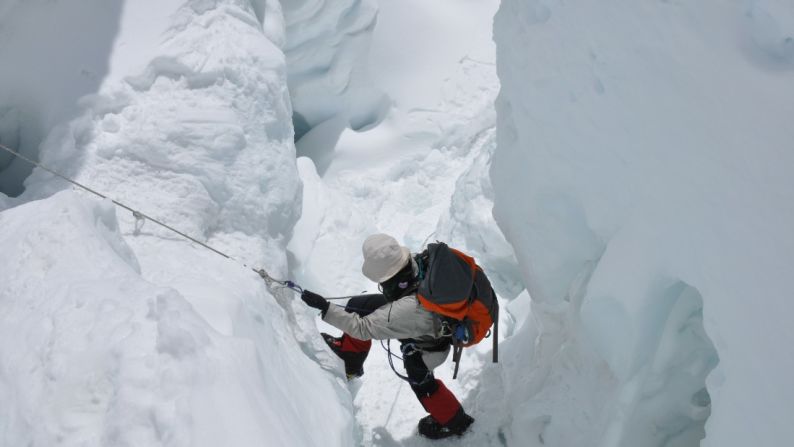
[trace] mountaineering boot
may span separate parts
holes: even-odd
[[[474,421],[474,418],[465,413],[461,407],[453,418],[447,424],[443,425],[437,422],[433,417],[429,415],[421,419],[418,424],[418,431],[420,435],[430,439],[441,439],[453,436],[459,436],[463,435]]]
[[[419,434],[431,439],[440,439],[455,435],[460,435],[464,433],[475,419],[466,414],[459,402],[442,381],[435,378],[425,390],[415,390],[420,402],[430,415],[419,421],[418,428]]]
[[[334,337],[326,333],[321,333],[323,338],[333,352],[343,360],[348,381],[357,377],[361,377],[364,373],[363,364],[368,355],[371,344],[371,340],[359,340],[352,337],[347,334],[343,334],[342,337]]]

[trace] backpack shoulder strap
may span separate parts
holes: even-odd
[[[497,306],[494,318],[494,328],[492,336],[493,336],[492,362],[497,364],[498,360],[498,338],[499,318],[499,314],[500,310]]]

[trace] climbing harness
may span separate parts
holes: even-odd
[[[387,340],[385,344],[383,340],[381,340],[381,345],[386,352],[389,364],[390,367],[397,377],[407,382],[411,385],[419,385],[423,382],[416,382],[409,377],[398,372],[393,362],[393,357],[403,361],[406,357],[420,353],[421,356],[422,349],[418,347],[413,343],[406,343],[401,345],[400,349],[403,355],[402,357],[399,356],[393,353],[390,348],[390,344],[391,340]],[[427,374],[430,374],[429,370]]]
[[[233,261],[256,272],[264,281],[269,289],[275,285],[291,289],[298,293],[302,293],[303,289],[291,280],[279,280],[272,277],[263,268],[257,269],[249,266],[245,263],[234,258],[166,224],[105,195],[98,192],[45,166],[40,163],[25,156],[11,149],[4,145],[0,144],[0,148],[23,160],[44,170],[82,189],[103,199],[109,200],[115,205],[131,212],[135,220],[135,228],[133,234],[138,235],[146,220],[150,221],[168,230],[225,258]]]
[[[389,364],[394,373],[401,379],[404,380],[410,384],[414,383],[410,378],[405,375],[400,374],[395,367],[393,362],[393,358],[396,358],[402,361],[403,357],[393,354],[390,348],[390,344],[391,340],[387,340],[385,344],[383,340],[381,340],[381,345],[386,352]]]

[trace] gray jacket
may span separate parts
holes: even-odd
[[[364,317],[345,311],[343,307],[331,305],[323,318],[328,323],[340,329],[354,338],[365,340],[373,339],[377,340],[394,339],[414,339],[418,348],[438,346],[441,323],[437,315],[429,311],[420,304],[414,294],[386,304]],[[449,346],[445,351],[435,352],[423,351],[423,361],[430,370],[443,363],[449,352]]]

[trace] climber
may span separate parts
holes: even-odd
[[[432,370],[443,363],[450,352],[451,339],[441,335],[442,325],[438,316],[421,305],[416,296],[420,263],[425,261],[418,255],[413,257],[407,248],[400,246],[393,237],[383,234],[375,234],[368,237],[363,244],[364,263],[361,270],[365,276],[378,284],[382,294],[363,295],[351,298],[345,307],[333,306],[324,297],[306,290],[300,296],[306,304],[321,311],[323,320],[345,332],[341,337],[333,337],[327,334],[322,335],[331,348],[345,363],[345,369],[349,379],[363,375],[363,364],[371,346],[371,340],[399,339],[404,365],[410,385],[422,405],[429,414],[418,422],[418,433],[430,439],[440,439],[455,435],[462,435],[475,420],[464,411],[459,402],[440,380],[434,377]]]

